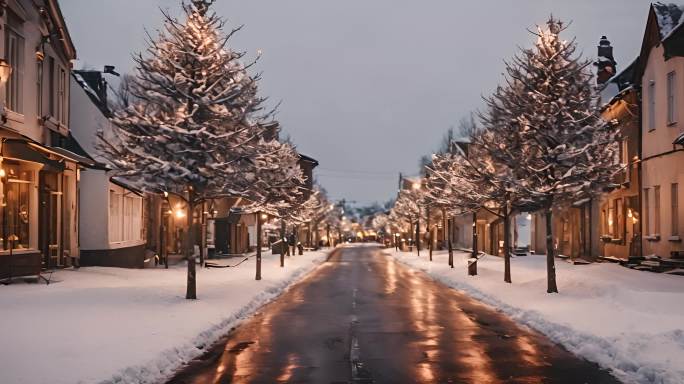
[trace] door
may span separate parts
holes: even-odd
[[[216,253],[221,254],[226,254],[230,253],[229,246],[229,227],[228,220],[224,218],[220,218],[215,220],[215,245]]]
[[[61,251],[62,247],[62,199],[63,195],[62,192],[50,192],[49,205],[49,210],[50,214],[49,221],[49,237],[48,248],[50,256],[50,259],[55,261],[56,266],[63,266],[64,262]]]
[[[63,204],[62,181],[61,174],[52,172],[41,171],[39,175],[40,204],[39,215],[39,239],[40,249],[43,255],[43,262],[45,267],[49,268],[60,267],[64,265],[64,261],[62,253],[62,245],[63,237],[62,230]]]

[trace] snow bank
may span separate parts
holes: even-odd
[[[327,252],[308,252],[303,256],[294,256],[286,258],[286,268],[279,268],[279,256],[268,253],[263,258],[262,281],[254,281],[255,265],[254,258],[236,268],[218,269],[198,269],[198,301],[184,300],[186,268],[182,265],[168,269],[131,270],[110,268],[84,268],[54,273],[52,285],[20,284],[0,287],[0,341],[0,384],[33,383],[71,384],[76,383],[156,383],[168,378],[179,366],[203,353],[205,349],[263,305],[270,301],[326,259]]]
[[[452,269],[447,266],[447,255],[442,252],[436,253],[433,262],[428,262],[426,253],[419,258],[415,254],[387,251],[404,264],[427,273],[437,280],[451,287],[464,291],[471,296],[507,314],[516,321],[539,331],[577,355],[599,364],[626,383],[650,383],[657,384],[684,383],[684,281],[683,277],[648,273],[630,270],[614,264],[596,264],[577,266],[557,260],[557,275],[560,294],[546,294],[545,256],[516,257],[512,261],[512,286],[503,282],[503,260],[490,255],[479,261],[479,276],[469,277],[466,269],[468,253],[455,252],[456,267]]]

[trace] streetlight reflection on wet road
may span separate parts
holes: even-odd
[[[618,383],[610,375],[596,366],[573,356],[535,332],[518,326],[500,313],[432,280],[422,273],[411,270],[374,248],[354,247],[337,250],[327,263],[235,330],[202,358],[192,362],[169,383],[477,383]]]

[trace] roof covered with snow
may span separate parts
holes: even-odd
[[[652,6],[657,18],[659,28],[661,37],[663,39],[667,38],[674,30],[681,26],[684,21],[684,5],[679,5],[671,3],[654,2]]]

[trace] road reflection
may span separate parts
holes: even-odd
[[[536,333],[519,327],[496,311],[432,280],[422,273],[411,270],[374,250],[347,248],[300,285],[296,286],[227,336],[223,346],[216,346],[204,357],[194,362],[169,382],[173,384],[226,383],[455,383],[490,384],[504,383],[613,384],[618,383],[606,373],[558,348]],[[358,344],[355,357],[357,373],[364,379],[355,381],[350,357],[352,340]]]

